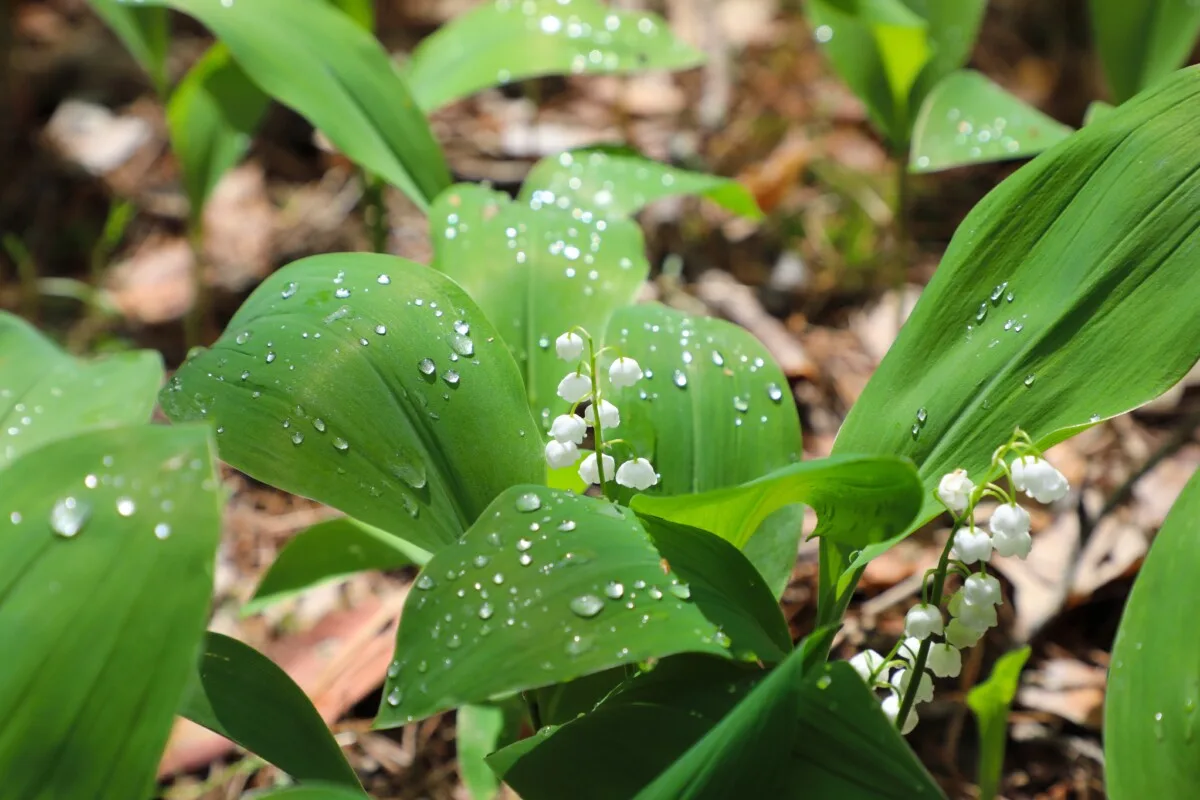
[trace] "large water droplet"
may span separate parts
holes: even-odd
[[[473,341],[466,336],[460,335],[456,335],[452,341],[452,349],[461,356],[470,357],[474,352],[474,348]]]
[[[452,369],[446,371],[443,376],[444,382],[452,386],[457,386],[460,381],[460,376],[458,372]]]
[[[682,370],[675,370],[673,374],[673,384],[680,388],[685,388],[687,385],[687,376]]]
[[[339,436],[332,439],[332,444],[337,450],[345,452],[349,449],[349,443],[343,438]]]
[[[395,679],[399,674],[401,670],[401,666],[399,662],[394,660],[389,665],[387,669],[386,674],[389,679]]]
[[[1026,376],[1023,382],[1024,386],[1028,387],[1032,386],[1036,379],[1035,375],[1031,373]]]
[[[387,702],[389,706],[395,707],[400,704],[402,697],[402,692],[397,688],[393,688],[387,696]]]
[[[385,274],[380,274],[377,279],[377,283],[384,285],[390,284],[391,280],[389,275]]]
[[[711,355],[712,361],[715,365],[719,366],[723,366],[725,362],[724,358],[720,352],[714,350]]]
[[[690,587],[686,584],[679,583],[675,584],[672,584],[669,588],[670,593],[675,597],[682,600],[687,600],[691,598]]]
[[[605,593],[607,597],[616,600],[621,598],[624,594],[624,586],[621,582],[615,581],[610,581],[605,588]]]
[[[344,287],[340,287],[335,290],[335,296],[340,299],[344,299],[349,298],[351,293],[349,289]]]
[[[490,603],[486,602],[481,605],[478,614],[479,618],[483,620],[488,620],[493,616],[494,612],[493,606]]]
[[[415,585],[418,589],[427,590],[434,588],[436,584],[435,580],[428,574],[424,574],[419,577],[415,583]]]
[[[518,496],[515,501],[515,509],[522,512],[532,512],[541,508],[542,503],[539,495],[532,492],[527,492]]]
[[[240,345],[244,344],[250,339],[251,335],[251,331],[242,331],[237,334],[235,338],[235,342]]]
[[[291,436],[291,440],[294,445],[299,445],[303,442],[304,438],[303,433],[297,430],[293,432]]]
[[[453,324],[453,328],[458,335],[467,336],[470,331],[470,325],[466,322],[462,320],[456,320]]]
[[[432,375],[436,370],[436,366],[433,360],[429,358],[423,358],[418,363],[418,369],[420,373],[427,376]]]
[[[735,396],[733,399],[734,408],[738,411],[744,413],[748,411],[749,407],[749,401],[740,396]]]
[[[288,299],[295,295],[299,285],[293,281],[287,284],[281,292],[282,299]]]
[[[569,606],[571,611],[580,617],[589,618],[596,616],[603,609],[604,605],[603,601],[595,595],[590,594],[586,594],[574,598],[570,601]]]
[[[57,501],[50,512],[50,525],[53,531],[63,537],[72,537],[79,533],[90,517],[91,509],[90,504],[73,497],[66,497]]]
[[[775,383],[770,383],[767,387],[767,392],[769,399],[776,403],[781,402],[783,395],[783,390]]]

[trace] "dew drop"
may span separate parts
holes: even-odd
[[[269,364],[273,362],[276,358],[276,354],[272,351],[268,351],[265,356],[265,362]]]
[[[1008,282],[1005,281],[995,287],[990,296],[990,300],[994,305],[998,305],[1008,286]]]
[[[349,443],[343,438],[339,436],[334,438],[332,441],[332,445],[338,450],[344,452],[349,449]]]
[[[456,320],[453,324],[453,328],[458,335],[463,336],[467,336],[470,331],[470,325],[466,322],[462,320]]]
[[[662,591],[656,586],[651,586],[648,593],[651,598],[655,600],[661,600],[664,596]]]
[[[171,535],[171,528],[169,524],[164,522],[159,522],[154,529],[154,535],[160,540],[165,540]]]
[[[673,384],[680,388],[685,388],[687,385],[687,376],[682,370],[675,370],[673,374]]]
[[[50,525],[53,531],[59,535],[67,538],[72,537],[79,533],[90,517],[91,511],[90,505],[73,497],[66,497],[57,501],[50,512]]]
[[[917,410],[916,415],[917,422],[923,426],[926,422],[928,417],[928,413],[926,407],[922,407]]]
[[[690,587],[686,584],[678,583],[670,586],[669,589],[670,593],[675,597],[681,600],[688,600],[691,596]]]
[[[248,331],[241,331],[235,338],[235,342],[240,345],[245,344],[250,338],[252,334]]]
[[[489,556],[482,554],[474,556],[472,563],[477,568],[481,568],[486,567],[490,560]]]
[[[1035,375],[1031,373],[1026,376],[1023,382],[1024,386],[1028,387],[1032,386],[1035,381],[1036,377]]]
[[[517,541],[516,545],[516,549],[521,552],[528,551],[532,546],[532,541],[526,538],[522,538]]]
[[[736,410],[742,413],[746,413],[749,408],[749,402],[744,398],[740,396],[734,396],[733,401],[733,405]]]
[[[460,381],[460,375],[454,370],[452,369],[445,372],[443,376],[444,382],[452,386],[456,386]]]
[[[767,387],[767,392],[769,399],[776,403],[781,402],[783,395],[782,389],[775,383],[770,383]]]
[[[396,707],[400,704],[402,698],[402,694],[398,688],[393,688],[387,696],[387,702],[389,706]]]
[[[494,615],[494,607],[489,603],[485,602],[481,606],[478,612],[479,619],[488,620]]]
[[[594,643],[594,637],[588,636],[577,635],[571,636],[566,645],[565,650],[568,655],[575,656],[581,655],[591,649]]]
[[[377,335],[386,335],[387,331],[386,325],[381,324],[377,324],[374,329]]]
[[[326,425],[321,418],[315,418],[311,421],[313,426],[317,431],[322,433],[326,431]]]
[[[391,280],[389,275],[385,274],[380,274],[377,279],[378,284],[386,285],[390,284]]]
[[[298,283],[294,282],[289,282],[281,292],[282,299],[288,299],[295,295],[298,288]]]
[[[725,362],[724,358],[720,352],[713,350],[711,356],[711,358],[714,365],[719,366],[723,366]]]
[[[136,512],[136,505],[133,499],[128,497],[120,497],[116,503],[116,508],[119,515],[123,517],[130,517]]]
[[[521,566],[529,566],[532,562],[532,556],[527,553],[523,553],[519,556],[518,560]]]
[[[561,532],[569,532],[575,530],[577,526],[573,520],[564,520],[557,526],[557,530]]]
[[[428,358],[425,358],[418,362],[418,369],[421,374],[428,376],[433,374],[436,370],[436,366],[432,359]]]
[[[975,316],[976,322],[983,322],[987,315],[988,311],[988,305],[986,302],[981,304],[978,311]]]
[[[334,291],[335,296],[340,299],[345,299],[350,297],[351,293],[349,289],[345,287],[340,287]]]
[[[394,660],[389,665],[387,669],[386,674],[389,679],[395,679],[399,674],[401,670],[401,666],[399,662]]]
[[[610,599],[617,600],[624,596],[624,586],[621,582],[615,581],[610,581],[605,588],[605,593]]]
[[[581,617],[588,618],[596,616],[603,609],[604,603],[599,597],[591,594],[586,594],[573,598],[569,603],[569,607],[572,612]]]
[[[415,583],[415,585],[418,589],[427,590],[434,588],[436,584],[433,578],[428,574],[424,574],[419,577]]]
[[[532,492],[527,492],[518,496],[515,501],[515,507],[517,511],[524,512],[532,512],[541,508],[542,503],[539,495]]]
[[[294,445],[299,445],[303,442],[304,438],[303,433],[297,430],[293,432],[291,436],[291,440]]]
[[[452,348],[458,355],[468,357],[474,354],[474,350],[473,341],[466,336],[460,335],[456,335],[451,344]]]

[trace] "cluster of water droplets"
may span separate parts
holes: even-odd
[[[947,131],[953,131],[952,143],[957,147],[966,150],[966,155],[972,159],[980,159],[984,154],[1000,156],[1011,156],[1020,152],[1022,146],[1021,140],[1007,131],[1022,126],[1022,120],[1012,120],[1004,116],[999,116],[983,121],[965,114],[961,108],[953,107],[946,111],[945,123]],[[930,166],[930,159],[926,156],[919,156],[916,161],[916,166],[921,169]]]
[[[513,643],[536,637],[539,662],[531,667],[570,672],[570,662],[588,653],[632,661],[645,656],[637,642],[647,642],[644,632],[671,620],[689,607],[692,589],[672,574],[635,516],[609,503],[550,490],[532,490],[517,494],[481,519],[472,531],[429,563],[415,583],[415,595],[408,603],[397,652],[408,654],[389,669],[388,705],[399,706],[407,692],[436,696],[441,687],[429,686],[435,678],[428,671],[432,664],[444,670],[474,655],[479,647],[503,648],[507,659],[519,659],[529,646],[515,647]],[[622,537],[627,564],[641,546],[645,550],[641,566],[628,566],[619,574],[606,574],[595,565],[599,554],[591,548],[596,536]],[[702,620],[696,630],[697,644],[729,646],[729,638]],[[569,661],[548,657],[541,640],[556,635],[559,650]],[[406,641],[403,634],[410,629],[415,639]]]

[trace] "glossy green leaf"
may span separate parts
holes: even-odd
[[[996,797],[1000,782],[1008,733],[1008,718],[1012,702],[1018,689],[1020,672],[1032,651],[1026,646],[1006,653],[997,660],[988,679],[972,688],[967,694],[967,703],[976,717],[979,730],[979,772],[977,780],[981,800],[992,800]]]
[[[791,464],[745,484],[689,495],[660,496],[638,495],[632,502],[637,511],[708,530],[742,549],[763,520],[788,504],[801,503],[811,506],[819,517],[815,535],[858,550],[907,529],[921,507],[923,496],[920,480],[912,464],[903,458],[881,457],[836,456]]]
[[[400,538],[369,524],[350,518],[339,518],[319,523],[301,532],[288,542],[273,562],[259,584],[254,596],[243,609],[243,613],[251,613],[328,580],[366,570],[389,570],[427,562],[432,554]]]
[[[372,31],[375,26],[375,15],[374,0],[329,0],[332,4],[348,16],[365,30]]]
[[[72,358],[22,319],[0,311],[0,443],[0,469],[20,456],[50,442],[89,430],[145,422],[149,420],[163,375],[161,357],[156,351],[134,351],[86,361]]]
[[[255,0],[251,2],[227,2],[223,0],[144,0],[147,5],[165,5],[197,18],[220,39],[249,78],[266,93],[300,113],[324,133],[337,148],[356,163],[402,190],[422,209],[450,182],[448,168],[423,114],[416,105],[385,50],[351,18],[323,0]]]
[[[573,367],[558,359],[553,344],[555,337],[578,325],[599,336],[616,308],[631,302],[649,270],[640,229],[631,220],[587,220],[566,210],[550,207],[533,208],[478,185],[456,185],[439,197],[429,215],[434,245],[433,266],[451,277],[476,299],[513,353],[524,374],[529,401],[538,419],[547,427],[551,418],[570,409],[554,392],[560,380]]]
[[[619,11],[597,0],[489,0],[450,22],[421,42],[414,52],[406,73],[414,94],[423,109],[435,109],[488,87],[548,74],[625,73],[654,69],[685,69],[701,64],[704,54],[674,37],[666,23],[655,14]]]
[[[161,95],[165,95],[168,88],[166,61],[170,35],[170,28],[166,10],[161,8],[150,8],[119,0],[87,0],[95,12],[117,36],[136,61],[149,76],[156,91]]]
[[[542,159],[531,169],[522,186],[520,200],[567,210],[579,209],[610,220],[635,214],[651,202],[666,197],[681,195],[699,195],[736,214],[756,219],[763,216],[753,196],[743,185],[731,179],[679,169],[643,157],[630,151],[597,148],[570,151]]]
[[[693,316],[656,303],[624,307],[611,317],[604,344],[617,347],[618,354],[636,359],[646,374],[635,386],[609,392],[608,398],[621,409],[621,425],[615,431],[639,456],[651,459],[662,479],[649,493],[673,495],[710,490],[743,483],[800,458],[801,439],[798,414],[786,379],[763,345],[743,328],[715,318]]]
[[[777,668],[698,742],[635,797],[639,800],[674,800],[735,797],[751,785],[761,797],[861,798],[865,800],[945,797],[879,708],[878,701],[848,664],[839,662],[808,669],[805,649],[799,649]],[[828,646],[822,643],[814,648],[822,652]]]
[[[1195,47],[1200,30],[1200,5],[1190,0],[1154,0],[1150,2],[1129,2],[1125,0],[1090,0],[1089,5],[1097,49],[1114,100],[1119,104],[1168,75],[1186,62]]]
[[[95,431],[53,442],[20,458],[0,482],[0,641],[5,642],[5,662],[0,677],[0,764],[5,796],[17,798],[142,798],[152,793],[157,765],[202,637],[212,590],[212,569],[220,528],[220,499],[206,426],[144,426]]]
[[[568,797],[590,800],[634,796],[713,728],[767,673],[761,669],[704,655],[687,654],[666,658],[652,670],[631,677],[610,693],[596,709],[540,730],[535,734],[489,756],[488,763],[526,800],[551,800]]]
[[[1200,553],[1200,472],[1188,482],[1152,543],[1126,603],[1113,648],[1104,708],[1104,734],[1107,792],[1115,800],[1155,797],[1187,797],[1200,781],[1200,740],[1195,735],[1200,694],[1200,642],[1191,634],[1197,597],[1195,569]]]
[[[279,790],[273,790],[245,795],[245,800],[370,800],[369,796],[362,792],[331,784],[308,784],[301,786],[294,786]]]
[[[776,598],[780,598],[789,583],[794,569],[803,532],[804,506],[796,504],[782,507],[766,516],[741,549],[743,553],[759,572]]]
[[[936,86],[926,99],[914,126],[909,159],[909,170],[916,172],[932,172],[959,166],[1027,157],[1043,151],[1069,137],[1073,130],[1025,103],[979,73],[971,70],[960,70],[949,75]]]
[[[1139,406],[1178,382],[1200,357],[1200,328],[1194,324],[1200,284],[1194,256],[1200,242],[1200,151],[1190,145],[1200,134],[1200,119],[1191,111],[1200,99],[1200,69],[1186,70],[1072,136],[1015,173],[977,205],[959,228],[940,265],[896,341],[850,413],[835,442],[834,453],[906,455],[916,463],[926,488],[925,505],[909,530],[943,512],[932,492],[942,475],[960,466],[981,481],[994,451],[1018,425],[1044,446],[1064,439],[1092,423]]]
[[[203,651],[179,713],[191,720],[233,741],[301,781],[324,781],[358,789],[360,783],[325,723],[302,689],[276,664],[253,648],[227,636],[210,632],[205,637]]]
[[[198,353],[180,368],[160,397],[170,418],[213,420],[222,458],[250,475],[282,489],[314,498],[431,551],[455,541],[495,496],[512,484],[539,481],[544,474],[542,448],[515,363],[486,317],[463,290],[434,270],[399,258],[369,254],[329,254],[302,259],[274,273],[246,301],[212,349]]]
[[[377,725],[387,728],[457,706],[564,681],[619,665],[682,652],[709,652],[722,656],[777,661],[791,644],[787,628],[771,594],[748,562],[722,540],[694,529],[640,518],[607,501],[530,486],[516,487],[501,495],[456,546],[437,553],[425,568],[402,614],[396,651]]]
[[[1089,104],[1084,116],[1083,123],[1084,126],[1088,125],[1105,117],[1115,109],[1115,106],[1102,101],[1094,101]]]
[[[246,75],[222,43],[212,46],[195,64],[173,92],[166,110],[172,149],[179,161],[193,219],[198,219],[208,198],[222,176],[239,161],[249,148],[253,135],[271,100]]]

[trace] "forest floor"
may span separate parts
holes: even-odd
[[[796,2],[782,0],[666,0],[658,3],[677,33],[710,53],[707,67],[675,75],[541,79],[483,93],[438,112],[432,122],[457,179],[515,189],[534,160],[569,147],[622,141],[654,158],[737,178],[752,190],[768,217],[751,224],[695,199],[660,201],[641,214],[655,274],[644,295],[736,321],[759,337],[785,369],[801,412],[806,457],[827,455],[841,421],[886,351],[962,217],[1016,165],[979,167],[912,179],[907,241],[895,233],[896,161],[866,123],[865,111],[818,54]],[[186,352],[181,319],[194,302],[192,249],[185,239],[186,202],[166,139],[162,105],[144,77],[81,0],[15,0],[10,25],[0,19],[0,56],[10,53],[0,81],[0,307],[25,313],[79,353],[152,346],[175,366]],[[997,564],[1008,591],[999,626],[970,653],[960,679],[944,683],[909,741],[952,797],[974,797],[975,732],[963,700],[966,688],[986,675],[997,656],[1027,642],[1034,649],[1015,703],[1002,794],[1011,798],[1102,798],[1101,716],[1106,667],[1120,612],[1149,542],[1200,457],[1195,431],[1200,414],[1199,374],[1145,408],[1102,424],[1054,449],[1053,458],[1079,490],[1077,506],[1035,514],[1035,559]],[[336,512],[224,470],[231,496],[217,569],[212,628],[254,644],[286,668],[327,717],[373,796],[381,798],[465,798],[454,760],[452,713],[389,732],[369,729],[411,574],[364,574],[334,582],[250,616],[240,613],[265,569],[292,535]],[[222,182],[205,214],[204,268],[217,331],[262,277],[289,261],[311,253],[369,249],[356,173],[344,159],[319,147],[308,124],[286,108],[274,107],[247,160]],[[1088,102],[1104,92],[1089,46],[1084,1],[993,0],[972,65],[1065,123],[1079,125]],[[870,564],[837,648],[846,657],[867,645],[886,650],[902,631],[903,615],[949,531],[931,525]],[[164,761],[162,795],[173,800],[217,800],[272,783],[277,773],[207,732],[181,722]],[[379,0],[381,39],[400,56],[471,0]],[[390,251],[420,261],[430,256],[426,222],[398,193],[389,195]],[[782,602],[797,638],[812,628],[817,557],[806,545]],[[179,76],[208,43],[203,29],[179,17],[172,49],[171,72]],[[119,240],[105,243],[102,232],[115,207],[133,212]]]

